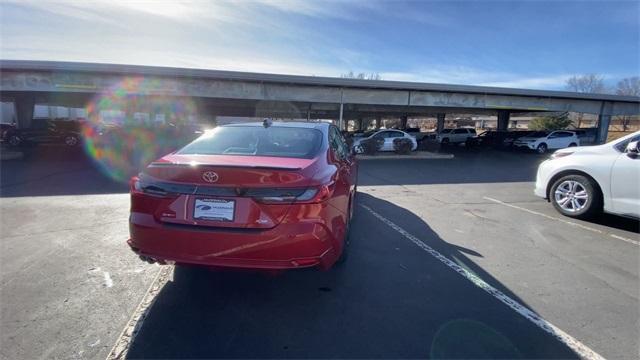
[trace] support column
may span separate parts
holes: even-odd
[[[364,131],[368,130],[369,126],[370,126],[372,121],[374,121],[370,118],[364,118],[363,121],[362,130]]]
[[[436,132],[441,132],[444,128],[445,118],[446,114],[444,113],[438,113],[437,116],[437,121]]]
[[[375,118],[376,124],[376,130],[380,129],[381,125],[382,125],[381,122],[382,121],[381,117],[377,117]]]
[[[400,125],[401,130],[406,130],[408,118],[407,116],[402,116],[400,120],[401,124]]]
[[[340,103],[339,116],[338,127],[342,132],[343,128],[343,103]]]
[[[609,127],[611,120],[611,115],[610,115],[612,107],[612,103],[608,102],[603,102],[601,106],[600,112],[598,115],[597,133],[595,141],[595,144],[603,144],[607,141]]]
[[[363,120],[362,118],[358,118],[356,121],[357,127],[356,131],[362,131],[363,129]]]
[[[32,127],[32,121],[34,113],[35,101],[35,97],[24,96],[14,98],[14,102],[16,114],[16,126],[21,129],[28,128]]]
[[[508,129],[509,122],[510,118],[510,112],[506,110],[499,110],[497,114],[497,130],[502,131],[504,131]]]

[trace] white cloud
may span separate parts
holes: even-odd
[[[314,17],[347,18],[351,18],[351,15],[348,9],[354,5],[358,5],[358,2],[339,1],[335,0],[315,1],[291,0],[254,0],[254,2],[283,12],[297,14]]]

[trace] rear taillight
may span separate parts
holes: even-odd
[[[133,176],[130,181],[130,190],[132,194],[143,194],[152,196],[157,197],[170,197],[175,196],[182,192],[181,189],[173,189],[177,186],[168,185],[163,183],[153,182],[145,180],[143,176]],[[189,190],[193,187],[188,187],[187,194]]]
[[[138,176],[135,176],[131,178],[129,183],[130,187],[130,190],[132,193],[137,192],[142,192],[142,188],[140,182],[140,180]]]
[[[327,200],[333,194],[334,188],[334,182],[316,187],[287,189],[250,189],[244,195],[252,198],[256,201],[261,203],[272,204],[306,203],[318,203]]]
[[[249,197],[258,202],[268,204],[312,203],[317,203],[322,202],[328,199],[332,196],[335,186],[334,182],[316,187],[300,188],[252,188],[246,189],[240,188],[201,186],[162,182],[152,179],[150,179],[146,176],[140,175],[131,178],[129,185],[131,194],[142,194],[160,198],[173,197],[183,194],[191,195],[231,197]]]

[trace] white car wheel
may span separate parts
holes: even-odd
[[[547,145],[544,143],[542,143],[538,145],[536,149],[537,153],[542,154],[546,153],[547,149]]]
[[[550,189],[549,197],[555,208],[562,214],[570,217],[583,218],[588,218],[599,212],[602,201],[601,196],[597,187],[591,179],[581,175],[568,175],[557,180]]]
[[[76,146],[78,143],[78,139],[76,136],[70,135],[65,137],[64,141],[67,146]]]

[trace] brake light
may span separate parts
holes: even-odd
[[[130,181],[130,190],[132,194],[143,194],[152,196],[156,197],[160,197],[175,196],[177,192],[173,191],[168,191],[162,184],[150,182],[143,180],[142,176],[133,176]]]
[[[131,178],[129,183],[130,187],[130,191],[133,193],[134,192],[141,192],[143,191],[142,187],[140,183],[140,180],[138,176],[135,176]]]
[[[297,189],[252,189],[247,191],[246,195],[261,203],[270,204],[308,203],[317,203],[322,202],[330,198],[335,188],[334,182],[316,187]]]

